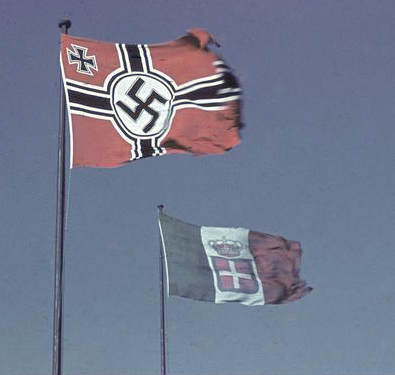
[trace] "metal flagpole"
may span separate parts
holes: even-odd
[[[57,191],[56,245],[55,252],[55,279],[54,302],[53,342],[53,354],[52,375],[62,375],[62,343],[63,299],[63,270],[64,256],[63,249],[64,245],[65,223],[65,202],[66,198],[65,193],[65,131],[66,109],[66,101],[62,82],[61,78],[60,87],[60,121],[58,141],[58,168]],[[67,19],[63,19],[57,24],[61,28],[61,32],[66,34],[71,25],[71,21]]]
[[[160,242],[159,261],[160,283],[160,338],[161,346],[160,344],[161,350],[161,375],[166,375],[167,367],[166,345],[165,322],[165,298],[164,275],[163,252],[162,239],[161,241],[161,234],[159,237]],[[158,212],[162,212],[164,205],[158,205]]]

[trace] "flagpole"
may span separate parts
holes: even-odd
[[[56,230],[55,266],[54,310],[53,333],[53,352],[52,375],[62,375],[62,365],[63,307],[63,274],[64,252],[65,218],[65,202],[66,198],[65,193],[65,132],[66,110],[66,101],[62,82],[62,78],[60,81],[60,120],[58,140],[58,157],[57,192]],[[63,33],[67,34],[72,22],[67,19],[61,19],[58,24],[62,34]]]
[[[166,375],[167,371],[167,367],[166,344],[165,319],[165,298],[164,275],[163,251],[161,236],[159,236],[160,243],[159,260],[160,284],[160,336],[161,358],[161,375]],[[158,213],[162,212],[164,207],[163,205],[158,205]]]

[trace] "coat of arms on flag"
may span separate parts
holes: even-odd
[[[138,44],[134,45],[102,42],[62,34],[61,45],[61,61],[63,81],[68,105],[71,140],[71,166],[115,167],[136,159],[173,153],[190,153],[195,155],[215,153],[221,153],[230,149],[240,142],[240,101],[241,91],[236,79],[225,62],[206,47],[213,40],[209,33],[199,29],[189,31],[187,35],[172,42],[153,45]]]

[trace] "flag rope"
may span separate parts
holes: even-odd
[[[69,217],[70,203],[70,198],[71,182],[71,178],[72,172],[71,167],[68,172],[67,181],[66,196],[65,201],[66,205],[65,212],[65,227],[66,233],[68,230]]]
[[[160,336],[161,358],[161,375],[166,375],[167,371],[167,365],[166,332],[165,327],[166,329],[165,312],[165,297],[164,274],[164,270],[163,255],[164,251],[162,243],[162,237],[160,229],[159,238],[160,245],[159,254],[159,262],[160,284]],[[164,207],[163,205],[158,205],[158,214],[161,213]],[[159,229],[160,227],[160,220],[159,222]]]

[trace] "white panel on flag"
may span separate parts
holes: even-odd
[[[264,298],[262,284],[258,274],[256,265],[254,259],[249,250],[248,239],[249,229],[240,228],[201,227],[201,238],[213,276],[215,287],[215,303],[236,302],[248,305],[260,305],[264,304]]]

